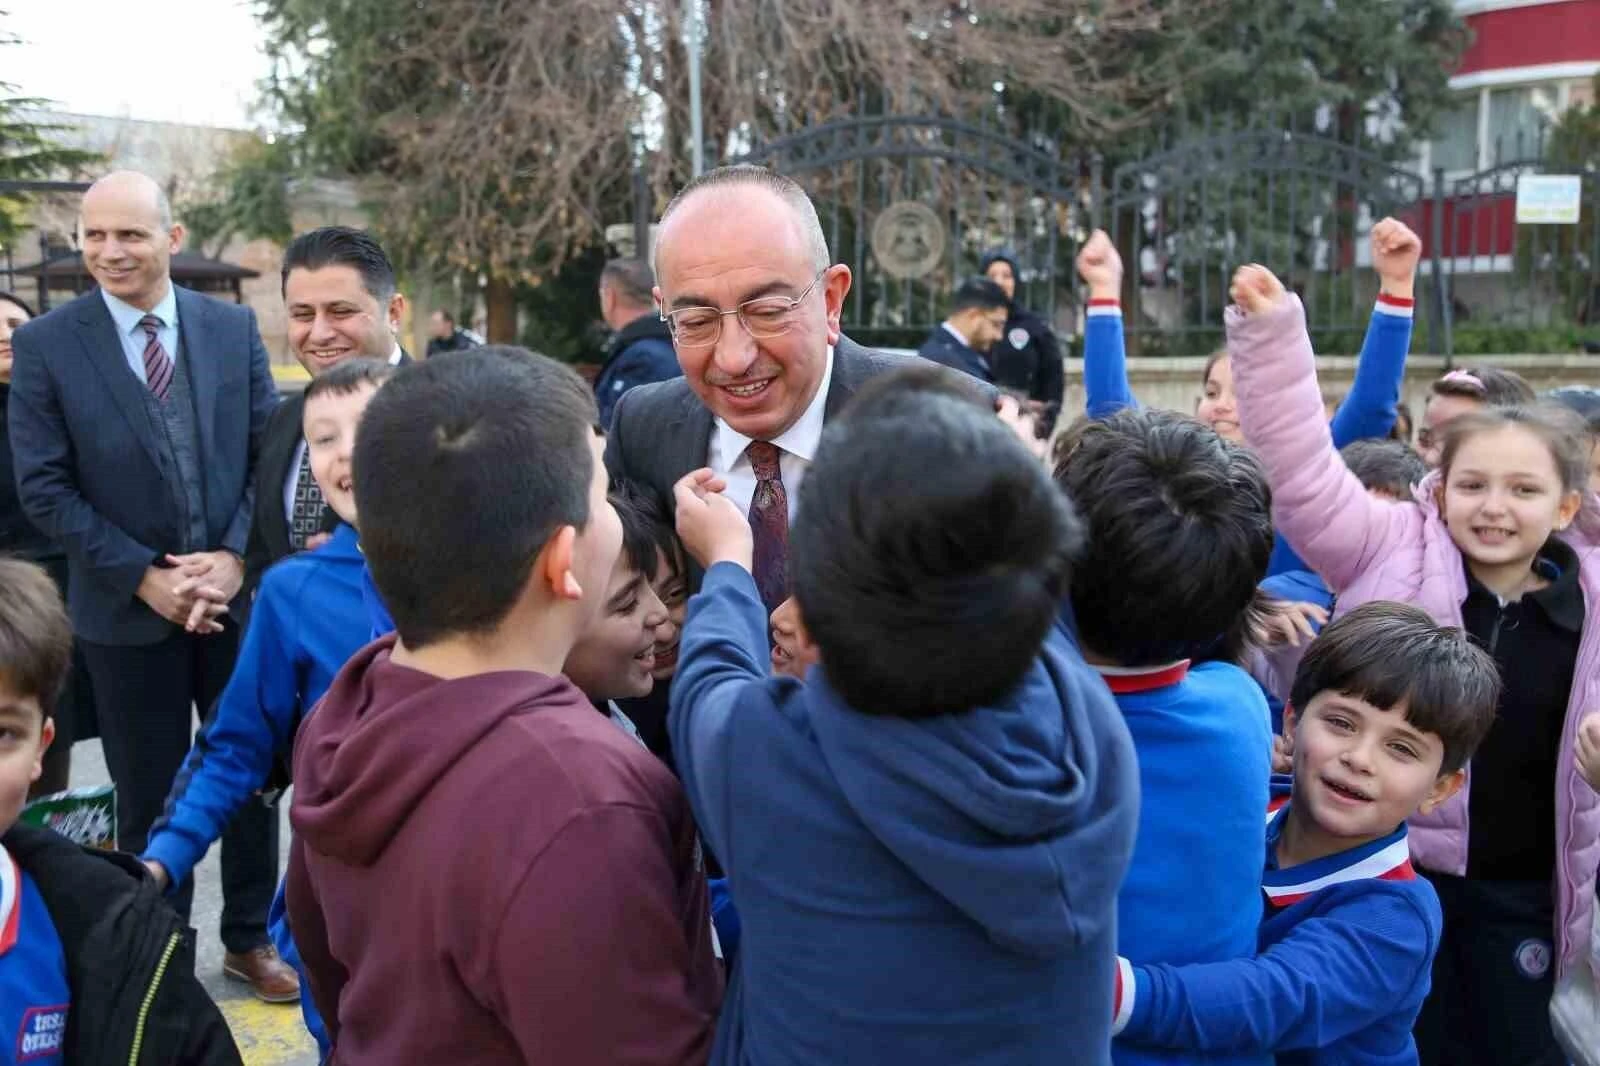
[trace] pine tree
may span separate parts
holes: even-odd
[[[53,138],[63,127],[38,120],[32,115],[49,104],[44,100],[16,95],[16,86],[0,80],[0,181],[29,181],[70,179],[101,159],[98,154],[61,146]],[[25,194],[0,193],[0,245],[10,245],[28,227],[29,199]],[[20,39],[0,30],[0,48],[21,46]]]

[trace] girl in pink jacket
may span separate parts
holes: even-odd
[[[1430,999],[1416,1032],[1423,1063],[1561,1064],[1566,1061],[1553,1036],[1547,1008],[1555,984],[1600,972],[1600,939],[1593,933],[1600,851],[1600,621],[1600,499],[1586,492],[1588,450],[1584,428],[1558,410],[1493,407],[1451,422],[1437,469],[1416,488],[1413,502],[1374,499],[1344,466],[1329,436],[1302,305],[1267,269],[1249,265],[1236,273],[1226,324],[1243,433],[1268,469],[1276,527],[1337,593],[1336,616],[1370,600],[1396,600],[1421,606],[1441,624],[1464,627],[1496,657],[1505,686],[1495,727],[1469,768],[1468,786],[1454,799],[1409,826],[1413,858],[1438,889],[1445,920]]]

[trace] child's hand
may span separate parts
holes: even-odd
[[[1415,277],[1422,250],[1420,238],[1405,224],[1393,218],[1385,218],[1373,226],[1370,237],[1373,265],[1381,280],[1381,291],[1389,295],[1408,299],[1412,298]]]
[[[1230,299],[1248,314],[1258,314],[1273,311],[1285,301],[1286,291],[1280,280],[1265,267],[1254,264],[1239,267],[1233,278],[1230,290]]]
[[[1274,601],[1254,634],[1257,643],[1264,646],[1286,645],[1300,647],[1302,635],[1307,641],[1315,638],[1320,627],[1327,624],[1329,614],[1324,608],[1310,602]]]
[[[1289,736],[1281,735],[1274,735],[1272,745],[1271,770],[1272,774],[1289,774],[1293,772],[1293,757],[1294,753],[1292,740]]]
[[[1076,261],[1079,274],[1090,289],[1091,298],[1120,298],[1120,291],[1123,274],[1123,265],[1119,252],[1104,230],[1096,229],[1081,249]]]
[[[1590,713],[1578,726],[1575,756],[1577,769],[1593,790],[1600,792],[1600,713]]]
[[[735,562],[747,570],[753,570],[753,537],[747,517],[723,495],[726,485],[725,481],[708,468],[691,472],[674,485],[677,530],[687,552],[703,567],[708,568],[715,563],[725,561]]]

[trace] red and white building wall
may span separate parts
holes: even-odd
[[[1437,118],[1433,140],[1423,146],[1418,161],[1425,176],[1443,169],[1449,193],[1443,203],[1444,254],[1455,274],[1497,274],[1512,270],[1516,239],[1514,173],[1491,174],[1478,181],[1462,181],[1498,166],[1539,158],[1547,130],[1566,109],[1594,103],[1594,79],[1600,71],[1600,0],[1456,0],[1455,6],[1473,36],[1449,85],[1456,95],[1455,105]],[[1425,244],[1431,233],[1433,203],[1423,203],[1418,219]]]

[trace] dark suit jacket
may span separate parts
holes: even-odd
[[[687,473],[706,465],[714,427],[713,417],[683,377],[630,389],[618,403],[604,456],[610,477],[630,480],[654,490],[671,510],[674,484]],[[869,379],[911,365],[926,365],[922,358],[869,350],[843,337],[835,347],[833,372],[825,405],[825,422],[834,418]],[[699,588],[700,570],[691,563],[691,587]]]
[[[304,392],[287,395],[272,413],[262,434],[256,478],[258,488],[244,560],[246,576],[243,593],[247,605],[266,568],[292,553],[289,525],[283,504],[283,490],[294,462],[296,449],[303,436]],[[337,518],[331,515],[324,524],[330,533],[337,524]],[[413,361],[403,350],[399,363],[402,367]]]
[[[967,374],[986,383],[992,383],[994,379],[990,363],[987,357],[959,339],[941,325],[936,327],[917,352],[919,356]]]
[[[144,386],[129,366],[112,317],[96,289],[19,329],[13,341],[16,356],[9,407],[11,442],[21,505],[40,530],[65,550],[70,562],[69,608],[76,635],[95,644],[140,645],[161,641],[177,630],[134,595],[148,567],[180,544],[182,519],[170,503],[160,460],[162,453],[145,407]],[[278,399],[253,311],[177,287],[179,327],[198,413],[197,429],[209,549],[245,553],[254,499],[254,475],[260,438]]]

